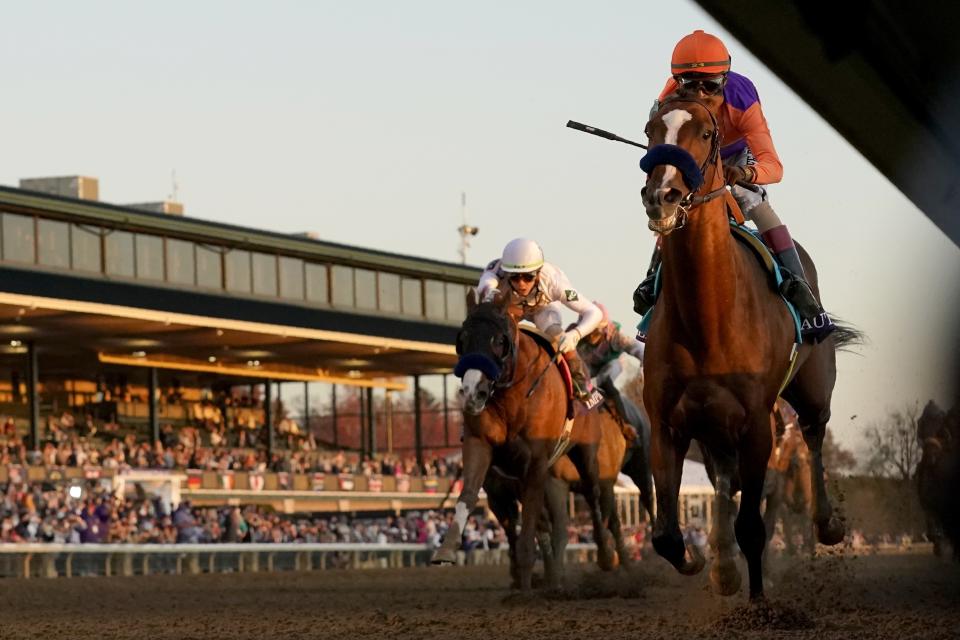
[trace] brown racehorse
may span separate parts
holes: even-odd
[[[627,444],[617,419],[608,411],[593,412],[601,422],[601,439],[597,454],[599,474],[601,513],[605,528],[611,536],[621,564],[629,559],[625,548],[614,488],[623,464]],[[576,467],[568,457],[563,457],[553,466],[547,488],[547,502],[552,524],[552,549],[554,557],[561,562],[567,541],[567,498],[571,489],[580,492],[584,486]]]
[[[699,441],[715,483],[717,507],[709,541],[716,555],[710,579],[723,595],[737,592],[741,580],[734,561],[734,535],[748,562],[750,598],[763,597],[761,556],[765,545],[765,530],[759,507],[771,444],[769,417],[790,364],[795,329],[794,322],[755,256],[730,235],[728,209],[736,206],[726,190],[720,156],[720,136],[716,113],[721,97],[702,100],[667,100],[646,126],[651,147],[645,160],[648,177],[642,196],[651,229],[662,235],[662,289],[649,326],[644,365],[644,401],[652,423],[652,462],[658,509],[653,534],[653,547],[683,574],[699,573],[705,561],[696,547],[686,547],[678,524],[678,498],[683,460],[692,439]],[[821,447],[836,375],[835,348],[859,340],[856,330],[839,327],[819,344],[800,347],[792,379],[783,395],[798,412],[804,438],[810,450],[816,491],[814,517],[820,542],[835,545],[844,539],[844,524],[834,515],[824,484]],[[816,273],[808,254],[800,249],[810,286],[818,293]],[[739,515],[732,497],[738,489],[742,490]]]
[[[765,505],[763,515],[766,532],[766,541],[768,545],[774,533],[778,519],[782,521],[786,553],[792,555],[801,548],[813,552],[812,528],[813,490],[809,451],[800,433],[790,421],[784,419],[783,409],[778,402],[771,417],[772,438],[775,443],[768,465],[764,489]],[[803,539],[798,547],[794,542],[797,535]]]
[[[516,562],[520,589],[530,589],[535,558],[535,533],[544,505],[544,489],[551,459],[557,451],[566,421],[567,391],[561,375],[546,352],[533,338],[519,331],[517,321],[503,302],[478,303],[472,297],[468,299],[468,314],[457,337],[457,352],[462,356],[455,371],[464,378],[462,387],[464,424],[463,455],[463,486],[455,508],[455,520],[433,558],[435,565],[455,562],[467,516],[477,505],[479,491],[492,464],[518,480],[522,510],[520,533],[517,541]],[[574,420],[567,454],[576,466],[584,484],[584,491],[593,519],[600,563],[604,566],[612,565],[612,552],[605,544],[600,506],[597,457],[600,429],[598,419]]]

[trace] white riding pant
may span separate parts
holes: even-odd
[[[757,185],[760,191],[756,192],[738,185],[733,185],[731,192],[746,219],[754,222],[761,233],[783,224],[769,203],[766,190],[763,186]],[[725,160],[724,164],[730,166],[751,166],[755,164],[755,159],[749,147],[745,147],[741,152]]]

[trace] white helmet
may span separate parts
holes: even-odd
[[[502,255],[500,268],[505,272],[512,273],[524,273],[537,271],[543,266],[544,262],[542,249],[536,242],[523,238],[518,238],[509,242],[505,247]]]

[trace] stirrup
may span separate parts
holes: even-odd
[[[825,311],[817,300],[807,282],[791,273],[790,277],[783,280],[781,287],[781,294],[789,301],[793,304],[802,319],[818,318]]]

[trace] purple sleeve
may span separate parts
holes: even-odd
[[[727,104],[740,111],[745,111],[759,101],[758,93],[753,83],[746,77],[734,72],[729,72],[727,82],[724,88],[724,99]]]

